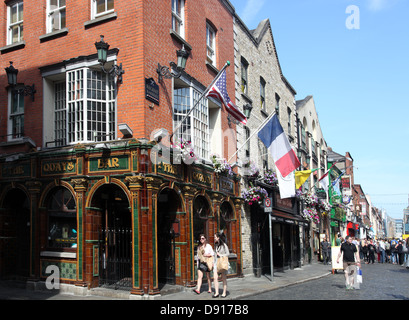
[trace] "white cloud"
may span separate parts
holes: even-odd
[[[251,24],[263,7],[266,1],[267,0],[247,0],[246,4],[240,16],[241,18],[246,24],[247,25]]]

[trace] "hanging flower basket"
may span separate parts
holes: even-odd
[[[305,202],[306,206],[310,207],[314,207],[318,205],[318,197],[314,194],[310,192],[307,193],[302,195],[301,198],[304,202]]]
[[[250,205],[257,204],[262,204],[262,202],[268,195],[267,191],[263,188],[259,187],[252,187],[247,190],[243,190],[242,192],[242,196],[246,202]]]
[[[254,180],[260,178],[260,171],[259,169],[253,161],[249,161],[243,165],[244,171],[244,175],[245,175],[247,179],[251,179]]]
[[[276,174],[273,170],[269,169],[265,172],[263,179],[266,184],[272,185],[276,185],[278,181]]]
[[[176,143],[172,145],[172,148],[180,153],[181,158],[186,162],[191,162],[197,160],[197,158],[195,154],[194,149],[190,141],[187,141],[182,138],[182,139],[176,141]]]
[[[325,200],[320,200],[319,202],[319,206],[320,210],[324,212],[325,213],[329,213],[332,208],[332,206]]]
[[[212,154],[210,158],[210,159],[212,162],[214,170],[217,174],[221,174],[225,173],[231,176],[235,175],[229,163],[223,158],[222,158],[215,154]]]
[[[306,207],[302,212],[302,216],[306,219],[315,222],[317,225],[320,221],[320,219],[318,211],[314,208]]]

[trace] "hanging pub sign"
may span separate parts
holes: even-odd
[[[342,189],[350,190],[351,188],[350,176],[344,176],[342,177],[341,178],[341,183]]]
[[[159,105],[159,85],[157,84],[153,78],[145,78],[145,95],[146,99],[158,105]]]

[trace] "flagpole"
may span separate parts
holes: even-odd
[[[169,138],[170,142],[172,142],[172,139],[174,135],[177,131],[182,126],[183,122],[187,119],[197,106],[199,103],[206,95],[220,76],[225,69],[230,66],[230,61],[227,61],[226,63],[213,80],[212,82],[201,95],[193,107],[180,122],[176,128],[173,131]]]
[[[276,112],[274,111],[273,113],[266,118],[258,128],[257,130],[253,132],[250,136],[243,144],[240,148],[238,148],[236,152],[231,156],[227,162],[229,163],[234,156],[243,148],[254,135],[258,133],[265,124],[273,117]]]

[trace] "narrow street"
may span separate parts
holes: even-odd
[[[368,265],[362,265],[363,281],[359,290],[345,290],[345,278],[342,271],[332,275],[315,280],[309,281],[302,284],[287,287],[246,298],[246,300],[348,300],[409,300],[409,270],[403,267],[397,265],[376,263]]]

